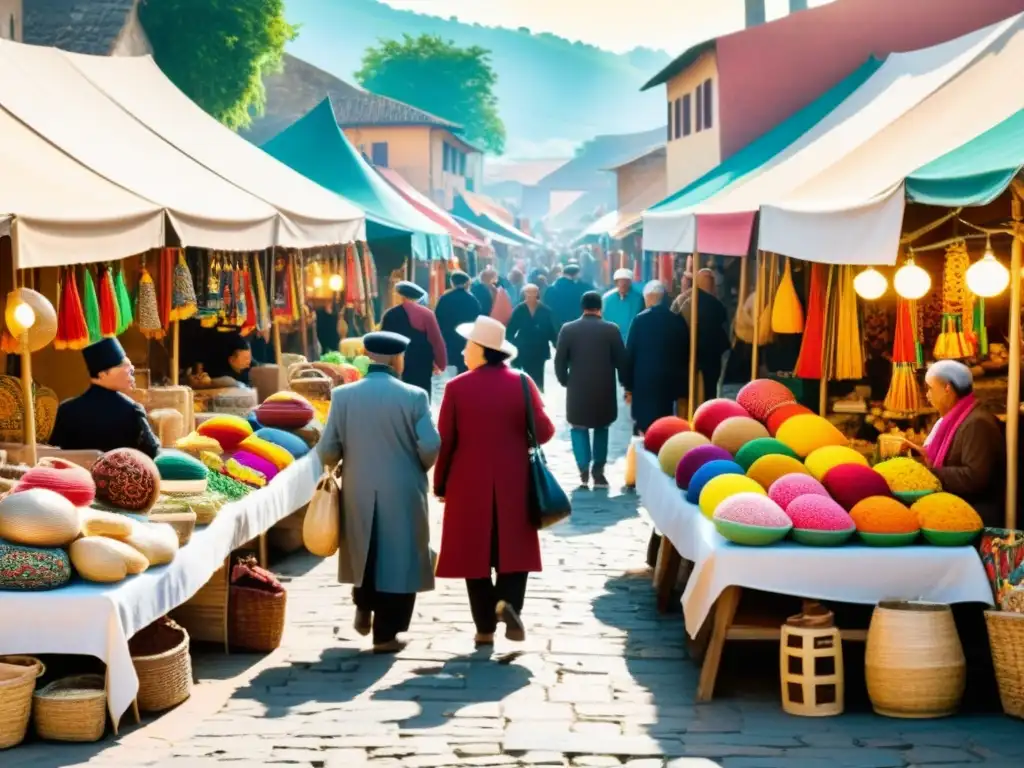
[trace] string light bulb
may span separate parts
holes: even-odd
[[[1009,284],[1010,278],[1009,270],[994,257],[989,235],[986,240],[986,247],[983,257],[969,267],[966,273],[966,280],[968,288],[977,296],[986,298],[998,295],[1004,291]]]
[[[903,266],[898,269],[894,276],[894,287],[898,295],[906,299],[913,300],[921,299],[929,290],[931,286],[931,278],[927,271],[915,264],[912,253],[907,259]]]
[[[343,285],[342,278],[340,274],[332,274],[329,279],[328,283],[329,289],[333,292],[341,292]]]
[[[13,311],[13,317],[18,327],[20,333],[32,328],[36,321],[36,313],[30,305],[24,302],[17,304]]]
[[[322,288],[324,283],[322,276],[316,275],[313,279],[313,287],[318,290]]]
[[[856,293],[863,298],[867,300],[875,300],[880,298],[887,291],[888,285],[888,280],[884,275],[873,267],[869,267],[856,276],[854,280],[854,288]]]

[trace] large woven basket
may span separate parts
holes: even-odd
[[[25,656],[0,656],[0,751],[20,744],[26,735],[32,709],[32,700],[37,678],[44,673],[45,667],[38,659]]]
[[[286,614],[287,592],[275,593],[253,588],[231,585],[229,597],[229,636],[231,645],[241,649],[258,652],[271,652],[279,647],[284,630]]]
[[[189,635],[185,629],[168,618],[162,618],[137,633],[130,641],[133,665],[139,680],[137,699],[139,710],[147,712],[161,712],[171,708],[186,700],[191,694],[193,678],[189,648]]]
[[[1008,715],[1019,718],[1024,718],[1024,614],[987,610],[985,614],[993,663],[1003,710]]]
[[[33,718],[36,732],[42,739],[69,742],[95,742],[102,738],[106,728],[107,702],[104,679],[101,675],[90,674],[63,678],[47,685],[35,693],[33,699]]]

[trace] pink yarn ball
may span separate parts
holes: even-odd
[[[780,382],[767,379],[756,379],[743,386],[739,391],[736,398],[737,403],[745,409],[751,417],[763,422],[774,409],[784,404],[796,402],[796,397],[790,389]]]
[[[749,417],[749,413],[735,401],[722,398],[717,398],[705,402],[696,408],[692,422],[692,428],[711,439],[716,427],[725,419],[736,416]]]
[[[788,510],[789,504],[801,496],[811,494],[830,498],[828,493],[824,486],[810,475],[795,473],[783,476],[770,485],[768,496],[784,510]]]
[[[714,513],[714,518],[745,525],[775,528],[791,526],[791,520],[779,506],[769,498],[756,493],[740,492],[726,499],[719,504]]]
[[[716,460],[732,460],[732,455],[723,448],[709,444],[694,447],[684,455],[677,466],[675,477],[677,487],[684,490],[688,488],[694,473],[708,462]]]
[[[794,528],[804,530],[827,531],[847,531],[855,527],[853,519],[839,504],[830,498],[816,494],[806,494],[796,498],[790,502],[786,509],[786,513],[793,522]]]

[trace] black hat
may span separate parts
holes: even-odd
[[[401,297],[416,301],[421,301],[427,296],[427,292],[418,285],[412,282],[403,280],[397,283],[396,290]]]
[[[575,263],[569,263],[563,270],[563,274],[570,277],[578,275],[580,272],[580,266]]]
[[[84,348],[82,352],[91,378],[97,378],[103,372],[121,365],[128,357],[119,341],[115,338],[105,338]]]
[[[368,353],[383,356],[391,356],[405,353],[410,341],[408,337],[393,332],[379,331],[366,334],[362,340],[364,348]]]
[[[460,287],[468,283],[471,279],[468,274],[460,270],[455,270],[450,275],[450,280],[452,285]]]

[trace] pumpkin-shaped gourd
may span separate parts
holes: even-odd
[[[81,523],[78,509],[63,496],[54,491],[40,488],[36,488],[17,493],[9,494],[0,501],[0,538],[14,543],[35,547],[46,548],[66,546],[79,535]]]

